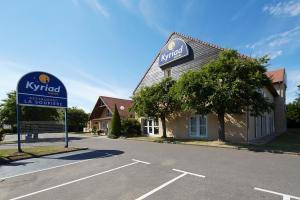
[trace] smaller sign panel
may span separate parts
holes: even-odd
[[[62,108],[67,108],[67,92],[65,87],[63,83],[57,78],[51,74],[44,72],[30,72],[22,77],[19,81],[17,87],[17,104],[27,106],[53,107]]]
[[[175,38],[175,39],[170,40],[162,49],[159,56],[159,65],[160,67],[165,65],[176,60],[180,59],[189,55],[189,53],[187,45],[183,40],[179,38]]]

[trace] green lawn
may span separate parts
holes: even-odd
[[[24,147],[22,150],[24,151],[21,153],[17,152],[17,150],[15,149],[0,149],[0,164],[1,164],[12,161],[28,158],[44,156],[45,155],[60,153],[70,152],[80,150],[87,149],[85,148],[78,148],[72,147],[66,148],[59,146],[38,146],[34,147]]]
[[[287,133],[280,135],[272,141],[269,143],[261,146],[268,148],[266,149],[271,149],[281,151],[287,151],[291,152],[300,153],[300,129],[290,129]]]
[[[219,147],[226,148],[241,149],[259,152],[285,153],[288,152],[300,155],[300,129],[291,129],[286,133],[278,136],[272,141],[267,144],[261,145],[233,144],[235,143],[216,141],[193,140],[185,139],[180,139],[168,138],[164,139],[160,137],[149,137],[145,136],[135,137],[129,137],[126,139],[145,141],[164,143],[172,143],[192,145]]]

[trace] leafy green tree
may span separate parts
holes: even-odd
[[[161,120],[163,129],[163,137],[166,138],[166,118],[170,117],[173,114],[180,109],[180,104],[171,93],[171,88],[176,82],[170,78],[165,78],[160,82],[149,87],[144,87],[133,96],[133,104],[132,108],[137,114],[139,116],[149,117],[154,118],[158,118]]]
[[[271,110],[273,106],[263,95],[260,89],[261,88],[271,85],[270,79],[265,75],[268,59],[265,57],[254,59],[241,57],[236,50],[225,50],[220,53],[218,57],[196,71],[189,71],[180,78],[172,90],[175,94],[177,99],[181,100],[183,110],[188,111],[194,111],[199,114],[215,113],[217,115],[219,123],[219,140],[225,141],[225,114],[244,113],[242,112],[248,111],[253,115],[259,115]]]
[[[82,131],[84,127],[85,127],[88,120],[89,115],[82,109],[80,109],[76,107],[72,107],[67,109],[67,117],[68,131],[79,132],[77,131]]]
[[[109,137],[112,138],[118,138],[116,137],[120,136],[121,132],[121,119],[116,105],[115,104],[114,114],[113,112],[111,123],[111,130],[109,132]]]
[[[300,128],[300,93],[298,93],[298,97],[291,103],[287,104],[287,122],[288,128]],[[298,85],[298,89],[300,92],[300,85]]]
[[[7,93],[7,98],[2,100],[2,102],[0,105],[0,124],[6,124],[15,125],[16,123],[16,92],[14,91]]]

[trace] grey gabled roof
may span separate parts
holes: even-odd
[[[176,32],[172,32],[166,41],[163,46],[164,46],[168,43],[170,39],[177,37],[183,39],[188,45],[191,49],[189,49],[193,52],[192,59],[191,56],[189,60],[185,60],[185,62],[187,61],[189,65],[189,67],[185,66],[185,63],[175,62],[173,64],[181,65],[181,67],[176,66],[175,68],[171,68],[173,69],[177,68],[174,72],[175,78],[183,72],[189,69],[193,68],[197,68],[201,66],[211,59],[215,57],[219,54],[220,51],[224,50],[224,48],[218,46],[210,43],[199,40],[189,36],[187,36],[181,33]],[[160,80],[163,73],[163,72],[157,65],[154,70],[153,67],[156,63],[161,49],[153,60],[146,72],[135,89],[133,93],[135,93],[140,86],[149,85],[149,80],[151,83],[151,80],[156,83],[155,79]],[[151,69],[152,69],[157,72],[149,75]],[[149,79],[148,82],[146,79]],[[149,78],[146,76],[150,76]],[[161,70],[161,72],[158,71]],[[206,57],[203,56],[205,55]],[[171,63],[170,66],[172,65]]]
[[[211,60],[217,57],[221,51],[226,49],[211,43],[205,42],[200,40],[177,32],[172,32],[160,50],[173,38],[180,38],[186,42],[190,49],[190,55],[186,58],[184,58],[166,65],[163,69],[172,67],[172,78],[177,79],[179,78],[179,76],[189,70],[197,69],[207,63]],[[156,56],[152,62],[144,75],[137,86],[134,90],[133,94],[141,87],[145,86],[149,86],[154,83],[158,82],[164,77],[163,70],[159,67],[157,62],[160,52],[158,52]],[[242,58],[253,59],[248,56],[243,54],[239,54]],[[274,90],[273,86],[270,86],[269,90],[272,92]]]

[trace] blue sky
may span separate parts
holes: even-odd
[[[231,0],[225,1],[215,0],[159,0],[51,0],[46,1],[34,0],[19,1],[15,0],[2,0],[0,4],[0,67],[1,71],[0,88],[0,99],[5,98],[7,92],[15,89],[18,80],[23,74],[35,70],[45,71],[54,74],[64,82],[68,90],[69,96],[69,105],[80,107],[90,113],[99,95],[104,95],[125,98],[129,98],[143,75],[171,32],[176,31],[223,47],[236,49],[250,56],[259,56],[267,54],[272,58],[270,62],[269,71],[283,66],[287,69],[288,83],[288,101],[292,101],[295,97],[297,84],[300,84],[300,1],[266,0]]]

